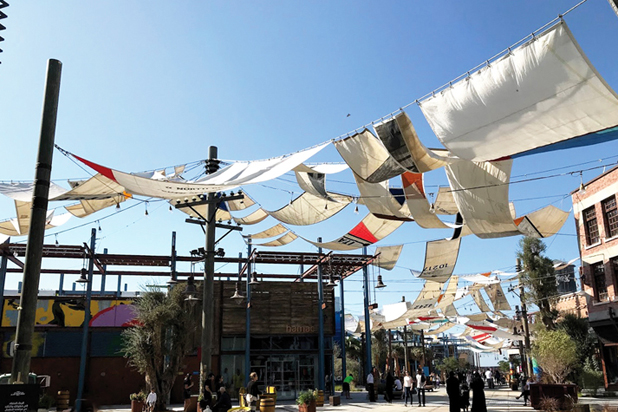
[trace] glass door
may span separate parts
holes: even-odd
[[[267,385],[276,387],[277,393],[277,398],[282,400],[287,399],[296,399],[296,390],[297,378],[296,374],[297,368],[297,362],[295,357],[287,357],[283,358],[279,357],[271,357],[267,363]]]

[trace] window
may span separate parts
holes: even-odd
[[[615,291],[617,286],[618,288],[618,257],[614,257],[610,259],[610,265],[613,273],[613,277],[612,278],[614,281],[614,289]]]
[[[602,207],[606,232],[606,237],[610,238],[618,236],[618,211],[616,203],[616,197],[612,196],[602,202]]]
[[[587,245],[595,244],[599,242],[599,234],[596,215],[594,206],[593,206],[583,211],[583,216],[585,232]]]
[[[605,301],[608,299],[606,279],[605,276],[605,270],[603,262],[600,262],[592,265],[592,272],[594,281],[594,285],[597,301]]]

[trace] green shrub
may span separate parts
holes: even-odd
[[[306,404],[310,404],[313,400],[313,402],[317,401],[317,395],[314,391],[310,390],[305,390],[307,391],[301,391],[298,396],[295,402],[299,405]]]

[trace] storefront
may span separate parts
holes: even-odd
[[[251,306],[250,371],[258,373],[258,382],[262,387],[271,386],[277,388],[278,399],[294,399],[300,390],[317,388],[319,360],[318,312],[317,283],[265,282],[252,290]],[[245,355],[246,345],[245,328],[247,312],[245,305],[241,306],[223,299],[221,322],[220,370],[229,374],[245,376]],[[329,376],[332,363],[333,336],[335,331],[333,290],[324,290],[324,326],[325,374]],[[221,282],[221,296],[225,297],[233,295],[234,285],[230,282]]]

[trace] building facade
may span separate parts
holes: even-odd
[[[575,191],[571,193],[582,265],[581,270],[582,289],[586,296],[589,321],[591,326],[599,336],[603,370],[606,389],[618,390],[618,226],[618,212],[616,196],[618,192],[618,166],[592,180],[584,185],[584,190]]]
[[[275,386],[281,399],[294,399],[299,390],[317,387],[318,377],[319,336],[318,331],[318,290],[316,282],[274,282],[263,282],[252,288],[251,303],[250,363],[252,371],[258,372],[260,385]],[[85,397],[100,405],[129,404],[129,394],[145,388],[143,377],[131,368],[122,352],[122,331],[131,326],[135,316],[132,307],[133,299],[104,296],[93,296],[90,308],[92,315],[89,327]],[[68,294],[60,296],[39,296],[31,369],[36,374],[50,376],[48,394],[54,395],[61,390],[69,390],[72,404],[77,393],[84,313],[84,294]],[[231,386],[233,377],[238,371],[245,378],[247,301],[230,299],[235,290],[235,282],[215,281],[214,288],[213,373],[222,375]],[[1,353],[0,358],[0,373],[9,373],[11,368],[19,302],[19,295],[5,296],[2,307],[0,330]],[[325,288],[323,311],[326,373],[330,373],[332,362],[332,337],[335,332],[333,289]],[[195,373],[199,371],[199,331],[193,336],[186,337],[194,342],[194,353],[186,357],[182,372]],[[172,403],[182,403],[182,379],[177,379],[171,397]],[[201,313],[199,308],[194,308],[197,317]]]

